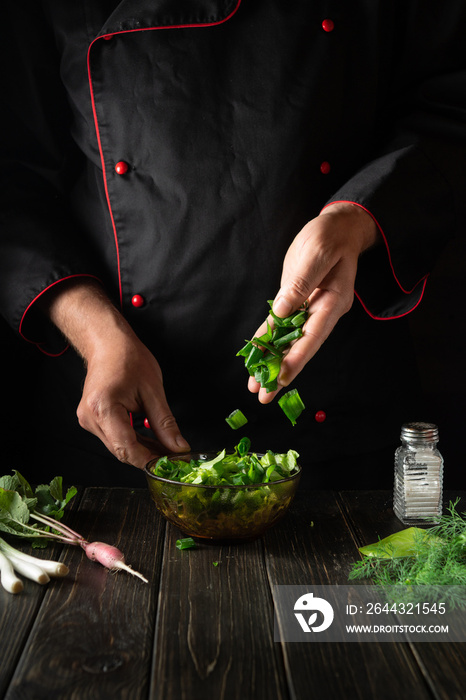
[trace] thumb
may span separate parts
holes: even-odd
[[[147,419],[146,426],[150,427],[165,448],[172,452],[186,452],[190,450],[190,446],[181,434],[175,418],[171,412],[166,402],[160,401],[157,405],[153,406],[147,413]]]
[[[283,284],[276,296],[272,307],[273,313],[282,318],[288,316],[298,309],[309,297],[312,291],[311,287],[305,278],[295,278],[289,282]]]

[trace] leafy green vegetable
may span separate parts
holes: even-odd
[[[58,521],[62,518],[65,506],[77,492],[76,487],[70,487],[65,495],[63,495],[62,477],[55,477],[49,485],[44,484],[37,486],[35,491],[25,478],[16,469],[12,475],[7,475],[0,477],[0,530],[11,535],[29,538],[40,537],[49,532],[50,528],[47,524],[30,523],[31,517],[37,521],[43,515]],[[36,547],[39,542],[35,542]]]
[[[292,389],[281,397],[278,402],[280,407],[291,422],[293,426],[296,424],[297,419],[301,414],[305,407],[303,402],[297,390],[298,389]]]
[[[373,544],[358,548],[363,555],[370,557],[376,557],[386,559],[390,559],[416,555],[416,546],[419,540],[430,537],[423,528],[411,527],[393,534]]]
[[[46,546],[46,540],[53,540],[82,547],[89,559],[99,562],[111,570],[124,570],[146,582],[146,578],[125,563],[123,554],[116,547],[100,542],[89,542],[81,535],[59,521],[63,515],[65,506],[77,492],[76,487],[70,487],[63,497],[62,477],[55,477],[49,485],[38,485],[34,492],[28,481],[16,470],[13,475],[0,476],[0,530],[16,536],[32,539],[32,547]],[[10,547],[8,557],[18,559],[21,554]],[[8,543],[3,543],[1,547],[3,557]],[[9,590],[15,585],[10,578]],[[29,524],[32,518],[34,525]],[[18,567],[17,561],[14,568]]]
[[[148,480],[151,496],[159,509],[167,518],[188,535],[204,538],[223,539],[242,539],[261,534],[284,515],[293,498],[299,481],[300,469],[297,463],[298,453],[292,450],[284,454],[277,454],[270,451],[264,454],[257,454],[250,451],[251,443],[247,437],[243,437],[231,454],[223,450],[215,455],[194,455],[189,462],[176,459],[160,458],[149,470],[156,478]]]
[[[255,453],[249,454],[250,442],[249,438],[243,438],[235,448],[233,454],[227,454],[225,449],[218,453],[214,458],[209,460],[199,459],[192,459],[188,462],[175,459],[169,460],[166,456],[159,459],[151,470],[154,475],[175,481],[186,483],[210,485],[251,485],[280,480],[293,475],[298,471],[297,461],[298,453],[292,449],[284,454],[277,454],[270,451],[260,457]]]
[[[425,529],[411,527],[394,534],[378,542],[358,549],[363,555],[363,560],[353,564],[349,575],[349,579],[370,579],[377,585],[387,587],[401,587],[406,590],[416,587],[427,587],[431,592],[438,593],[441,588],[444,592],[446,587],[451,587],[456,597],[458,588],[466,585],[466,513],[460,514],[455,510],[459,499],[450,504],[447,513],[443,515],[438,525]],[[454,604],[466,606],[466,599],[463,594],[462,599],[456,598],[450,601]]]
[[[192,537],[189,537],[185,538],[176,540],[176,547],[181,550],[187,549],[190,548],[194,548],[197,546],[196,543]]]
[[[269,313],[273,321],[273,328],[267,320],[267,332],[259,337],[255,337],[248,341],[245,346],[237,352],[237,356],[244,357],[245,366],[251,376],[255,377],[256,381],[268,392],[275,391],[278,387],[277,379],[279,374],[284,354],[291,342],[300,338],[303,334],[302,327],[307,319],[307,313],[305,309],[301,309],[285,318],[281,318],[275,315],[272,310],[273,300],[268,300],[270,308]]]
[[[248,421],[240,409],[236,409],[225,419],[229,426],[235,430],[245,425]]]

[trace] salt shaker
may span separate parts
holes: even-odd
[[[443,479],[443,459],[437,448],[438,437],[438,428],[435,424],[420,422],[412,422],[403,425],[401,431],[401,446],[395,451],[395,473],[393,506],[395,514],[402,523],[409,525],[438,522],[442,514]]]

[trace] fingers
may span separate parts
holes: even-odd
[[[285,317],[298,309],[320,285],[322,281],[340,261],[350,259],[356,264],[360,253],[375,244],[379,239],[377,227],[371,216],[359,206],[351,203],[332,203],[321,214],[306,224],[295,238],[287,252],[284,262],[281,286],[273,305],[273,312],[280,317]]]
[[[318,284],[338,260],[330,252],[325,249],[324,242],[320,234],[322,223],[316,219],[307,224],[293,241],[285,257],[280,288],[273,303],[273,313],[282,318],[288,316],[299,308],[303,303],[307,301]]]
[[[81,426],[98,437],[115,457],[121,461],[142,468],[153,456],[160,456],[160,446],[163,453],[186,452],[191,448],[182,436],[165,397],[161,371],[155,359],[144,347],[137,343],[133,346],[135,352],[128,353],[130,360],[125,363],[120,361],[118,353],[116,363],[112,354],[89,364],[82,397],[77,410],[78,419]],[[130,413],[142,413],[146,416],[153,431],[161,445],[143,443],[131,424]],[[137,352],[137,360],[133,361]]]
[[[294,342],[282,360],[277,391],[267,393],[253,378],[249,379],[248,390],[257,394],[260,403],[270,403],[283,387],[288,386],[320,348],[342,315],[351,308],[354,297],[354,285],[359,254],[377,242],[377,231],[375,223],[367,213],[359,207],[350,203],[335,203],[303,227],[290,246],[284,260],[281,285],[273,304],[273,312],[280,318],[286,317],[297,310],[304,302],[308,302],[309,317],[303,328],[303,337]],[[255,335],[260,335],[266,328],[265,322]]]
[[[80,425],[100,439],[108,450],[121,462],[135,466],[142,469],[152,457],[156,456],[149,448],[139,443],[137,436],[131,424],[130,415],[123,405],[117,404],[107,408],[95,405],[91,412],[82,400],[78,407],[77,413]]]
[[[343,261],[335,266],[322,282],[320,287],[310,295],[308,308],[309,316],[303,327],[303,336],[299,339],[292,343],[282,360],[278,382],[277,391],[269,392],[259,386],[253,377],[249,377],[248,388],[252,393],[256,393],[260,402],[264,404],[270,403],[280,391],[291,383],[320,348],[332,331],[341,316],[351,308],[354,296],[354,285],[355,267]]]
[[[310,273],[308,278],[297,276],[289,280],[283,281],[282,285],[274,301],[272,310],[278,317],[283,318],[290,315],[295,311],[308,299],[314,288],[312,275],[311,277]]]
[[[175,418],[171,412],[164,396],[157,395],[152,401],[146,403],[146,414],[151,428],[164,447],[165,447],[171,452],[189,452],[190,446],[181,434]]]
[[[175,419],[169,410],[167,406],[151,412],[151,427],[153,424],[155,433],[159,438],[160,442],[158,445],[155,441],[141,440],[133,428],[128,410],[121,404],[114,404],[106,408],[102,405],[95,407],[91,414],[81,403],[78,409],[78,416],[81,426],[98,437],[112,454],[121,462],[135,466],[142,470],[149,460],[163,453],[189,451],[190,447],[181,435]]]

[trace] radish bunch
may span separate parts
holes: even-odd
[[[65,506],[76,493],[76,489],[71,487],[63,498],[61,477],[55,477],[49,485],[40,485],[34,491],[22,475],[16,471],[13,476],[0,476],[0,530],[12,535],[32,539],[35,546],[42,540],[53,540],[68,544],[81,546],[90,560],[97,561],[112,571],[124,570],[147,583],[147,579],[125,563],[123,552],[115,547],[101,542],[89,542],[81,535],[59,521],[63,514]],[[8,592],[19,593],[23,588],[23,584],[16,574],[20,574],[41,584],[47,583],[51,577],[65,576],[69,572],[68,567],[61,563],[25,554],[0,538],[0,576],[2,585]],[[31,519],[37,522],[31,525]]]

